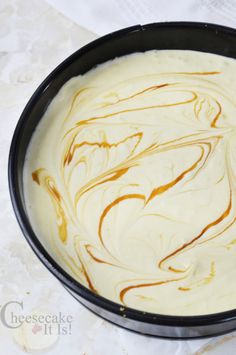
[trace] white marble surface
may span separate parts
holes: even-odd
[[[7,164],[9,147],[14,128],[25,104],[35,89],[46,75],[62,60],[85,43],[91,41],[95,35],[83,29],[61,15],[42,0],[0,0],[0,153],[0,300],[1,308],[9,301],[16,301],[23,302],[25,316],[34,312],[48,314],[52,313],[56,314],[60,311],[65,315],[71,315],[73,319],[71,325],[70,334],[60,335],[54,332],[52,337],[43,338],[40,329],[34,333],[32,324],[22,326],[17,330],[9,329],[3,325],[0,318],[0,354],[8,355],[29,353],[62,355],[67,352],[71,355],[112,355],[174,354],[185,355],[196,354],[221,354],[227,351],[228,355],[235,354],[236,341],[235,334],[203,341],[190,341],[186,342],[162,340],[132,333],[112,325],[92,314],[71,297],[60,284],[45,268],[35,256],[24,239],[13,214],[8,192],[7,173]]]

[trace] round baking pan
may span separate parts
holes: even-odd
[[[20,226],[28,242],[41,261],[66,288],[73,296],[88,308],[100,316],[118,325],[140,333],[171,338],[195,338],[222,334],[236,329],[236,309],[214,314],[198,316],[176,316],[162,315],[139,311],[131,308],[124,308],[117,304],[92,292],[70,276],[65,270],[58,265],[41,244],[34,232],[27,214],[24,198],[23,187],[23,167],[27,148],[33,133],[48,106],[63,84],[71,78],[86,72],[95,66],[110,59],[135,52],[141,52],[154,49],[167,49],[190,50],[213,53],[230,57],[236,58],[236,30],[229,28],[211,24],[187,22],[171,22],[148,24],[143,26],[139,25],[120,30],[100,38],[81,48],[60,64],[43,82],[34,93],[25,108],[16,127],[12,141],[9,157],[9,186],[13,207]]]

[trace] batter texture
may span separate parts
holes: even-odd
[[[60,265],[76,279],[94,292],[122,305],[145,311],[174,315],[193,315],[214,313],[235,308],[236,302],[236,60],[211,54],[191,51],[162,50],[134,54],[115,59],[99,66],[85,74],[71,79],[62,88],[51,103],[34,134],[29,147],[24,168],[24,190],[28,213],[34,229],[40,240]]]

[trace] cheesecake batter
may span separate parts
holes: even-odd
[[[191,51],[166,50],[154,51],[137,53],[112,60],[99,66],[85,74],[71,79],[63,86],[50,105],[35,132],[29,146],[24,167],[24,191],[28,214],[38,238],[61,266],[77,280],[95,293],[125,306],[149,312],[172,315],[196,315],[214,313],[236,308],[236,60],[211,54]]]

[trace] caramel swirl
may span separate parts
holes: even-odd
[[[235,223],[236,217],[236,60],[205,53],[186,51],[169,51],[165,50],[134,54],[110,61],[81,76],[73,78],[64,85],[51,103],[33,137],[28,151],[24,169],[24,191],[28,212],[35,230],[59,264],[93,292],[129,307],[164,314],[189,315],[213,313],[236,307],[236,227]]]

